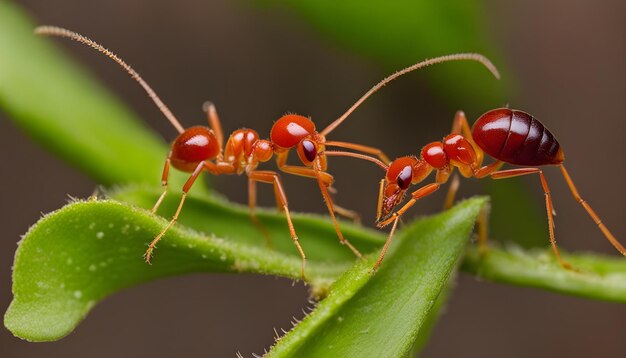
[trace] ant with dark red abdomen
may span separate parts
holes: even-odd
[[[379,229],[392,224],[388,238],[373,269],[377,269],[382,262],[401,216],[420,199],[438,190],[449,178],[456,167],[463,177],[502,179],[532,174],[539,174],[545,196],[550,242],[555,255],[560,265],[570,270],[572,266],[562,259],[556,244],[554,232],[553,206],[550,191],[542,170],[538,167],[548,165],[558,165],[575,199],[580,203],[608,240],[622,255],[626,256],[626,250],[601,221],[599,217],[580,195],[564,165],[564,152],[555,137],[541,122],[531,115],[523,111],[500,108],[488,112],[479,117],[471,129],[464,113],[460,111],[455,116],[451,133],[440,141],[430,143],[423,147],[419,157],[407,156],[398,158],[383,168],[387,173],[380,183],[376,222]],[[427,178],[432,171],[436,172],[435,182],[424,185],[411,193],[411,198],[402,207],[394,211],[397,206],[401,204],[410,185],[418,184]],[[480,215],[479,244],[483,252],[486,244],[486,216]],[[447,199],[447,207],[451,204],[458,185],[453,185]],[[326,151],[326,156],[354,156],[349,153]],[[496,158],[494,162],[483,166],[484,153]],[[523,168],[499,170],[506,163],[523,166]]]

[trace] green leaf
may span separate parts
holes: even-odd
[[[438,321],[441,311],[447,301],[448,297],[451,293],[456,279],[456,271],[449,277],[448,287],[443,289],[428,313],[428,314],[421,326],[412,347],[411,352],[408,356],[417,356],[426,345],[430,337],[432,330]]]
[[[606,257],[588,254],[563,254],[563,258],[572,265],[578,271],[565,270],[559,265],[551,251],[547,250],[526,251],[516,248],[505,250],[490,248],[487,254],[481,256],[477,248],[470,248],[467,253],[462,266],[462,270],[491,281],[527,287],[534,287],[560,293],[594,299],[626,303],[626,260],[622,257]]]
[[[191,194],[183,210],[180,224],[175,226],[159,245],[152,267],[142,263],[142,256],[147,244],[166,224],[165,220],[139,208],[112,201],[90,201],[73,203],[43,218],[25,235],[16,254],[13,276],[14,299],[5,316],[5,324],[16,336],[33,341],[56,340],[70,333],[97,302],[119,290],[162,277],[193,272],[252,272],[299,279],[300,259],[288,234],[284,216],[268,210],[261,210],[258,215],[273,239],[273,249],[268,249],[262,236],[249,219],[246,207],[213,198]],[[625,301],[626,264],[622,261],[586,256],[565,256],[584,271],[580,274],[565,271],[544,257],[517,252],[504,254],[493,249],[485,258],[479,259],[472,250],[468,255],[463,268],[494,281],[541,288],[589,298]],[[293,214],[294,224],[307,255],[307,277],[314,296],[321,297],[327,295],[329,285],[356,260],[350,250],[338,243],[332,224],[318,216]],[[397,234],[400,250],[418,250],[415,257],[390,253],[383,266],[393,266],[409,260],[403,270],[424,263],[411,261],[429,259],[436,256],[422,257],[427,254],[440,252],[430,248],[438,238],[460,224],[456,215],[469,209],[464,202],[463,209],[455,209],[456,214],[430,219]],[[363,252],[372,252],[375,257],[385,238],[380,233],[343,222],[341,231]],[[114,198],[148,208],[157,200],[159,190],[127,187],[111,193]],[[159,214],[169,216],[174,211],[179,197],[172,193],[163,203]],[[394,273],[388,267],[375,276],[383,277]],[[371,257],[358,272],[362,276],[371,263]],[[374,294],[377,289],[366,289],[357,295]],[[431,230],[435,232],[430,239],[419,239]],[[350,291],[343,300],[350,300],[358,293]],[[216,235],[209,239],[198,232],[209,232]],[[424,338],[429,330],[421,329],[418,334]],[[434,322],[436,314],[431,311],[429,320]],[[408,269],[405,274],[422,275]],[[441,228],[434,224],[448,221]],[[374,284],[362,281],[363,286]],[[415,284],[429,276],[422,276]]]
[[[202,228],[219,236],[210,238],[179,225],[174,226],[160,244],[152,265],[144,264],[142,257],[148,243],[166,224],[166,220],[147,211],[111,200],[75,202],[41,219],[25,236],[19,246],[14,263],[13,282],[14,299],[5,316],[5,324],[16,336],[33,341],[48,341],[58,339],[70,333],[97,302],[119,290],[158,278],[193,272],[253,272],[299,279],[301,261],[289,236],[284,216],[260,212],[260,217],[274,240],[274,249],[266,248],[264,239],[250,222],[245,209],[235,205],[191,196],[183,209],[183,222],[195,223],[194,228]],[[339,244],[332,226],[328,221],[309,215],[293,215],[294,223],[308,256],[307,277],[314,293],[322,296],[335,278],[347,269],[355,259],[349,249]],[[383,242],[383,237],[374,231],[359,230],[347,225],[343,231],[356,246],[365,252],[375,250]],[[118,196],[156,199],[157,195],[141,190],[133,191],[118,192]],[[173,207],[178,198],[174,196],[164,202],[164,212]]]
[[[259,230],[250,220],[248,207],[233,203],[215,196],[191,195],[186,201],[179,219],[180,224],[200,232],[209,233],[218,237],[226,238],[230,241],[266,249],[266,242]],[[355,256],[348,248],[341,245],[331,222],[325,216],[291,213],[297,234],[309,261],[316,261],[350,263],[354,260]],[[264,226],[269,231],[273,250],[299,258],[300,257],[289,235],[286,220],[281,211],[259,208],[258,216]],[[385,240],[379,231],[361,227],[348,222],[342,222],[341,229],[347,239],[360,250],[365,253],[377,250]],[[157,200],[161,192],[152,188],[130,186],[109,193],[112,198],[144,208],[151,208]],[[168,218],[174,213],[180,198],[176,193],[170,193],[159,208],[159,215]],[[299,278],[299,272],[293,278]]]
[[[52,46],[51,40],[33,34],[35,26],[16,5],[9,1],[0,1],[0,105],[21,128],[49,150],[87,173],[102,184],[138,183],[158,183],[167,152],[166,144],[152,132],[131,112],[78,65]],[[182,183],[183,173],[173,173],[173,183]],[[133,85],[129,78],[129,85]]]
[[[370,272],[373,263],[377,258],[376,253],[367,260],[359,262],[342,276],[331,288],[328,297],[319,303],[318,307],[290,332],[279,340],[269,353],[268,357],[321,357],[326,356],[349,357],[398,357],[408,355],[413,349],[421,328],[429,318],[428,314],[435,305],[465,247],[480,209],[485,202],[484,197],[465,201],[445,213],[418,221],[397,235],[396,241],[378,272],[374,276]]]

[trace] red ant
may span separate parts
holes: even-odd
[[[337,152],[382,164],[381,160],[386,163],[390,162],[387,156],[379,149],[353,143],[326,141],[325,136],[333,130],[344,120],[366,99],[396,77],[429,65],[456,60],[473,60],[481,63],[497,77],[497,71],[488,59],[478,54],[457,54],[439,57],[424,61],[404,69],[384,79],[365,94],[345,113],[322,131],[317,133],[312,119],[298,115],[288,114],[275,121],[270,134],[271,141],[260,139],[258,133],[251,129],[240,129],[233,132],[224,146],[224,139],[220,121],[214,105],[209,103],[205,107],[210,127],[195,126],[185,130],[173,114],[135,70],[114,54],[99,44],[77,33],[57,27],[43,26],[34,30],[37,34],[53,36],[66,37],[89,46],[106,55],[124,69],[141,85],[164,115],[180,134],[174,141],[165,163],[162,176],[163,191],[151,211],[155,213],[166,195],[170,166],[192,174],[183,187],[183,193],[177,209],[170,222],[151,242],[145,254],[145,260],[149,263],[157,243],[176,222],[188,192],[197,178],[205,170],[215,175],[226,174],[241,174],[245,172],[249,179],[249,207],[251,219],[264,234],[269,245],[269,235],[255,216],[256,198],[256,181],[273,184],[277,203],[284,210],[287,220],[290,234],[302,258],[302,275],[303,279],[306,257],[300,244],[291,220],[286,197],[278,173],[271,171],[262,171],[256,170],[259,163],[269,161],[275,153],[278,167],[283,172],[317,179],[341,243],[349,247],[360,258],[360,252],[343,237],[334,214],[336,213],[355,218],[356,214],[333,204],[329,193],[334,177],[326,172],[327,166],[325,147],[329,146],[346,148],[377,156],[379,159],[363,154],[348,152]],[[294,166],[286,164],[289,151],[295,147],[300,160],[304,166]]]
[[[471,130],[465,115],[462,111],[457,112],[453,122],[452,133],[444,137],[442,141],[433,142],[423,147],[419,157],[409,156],[397,158],[387,166],[381,166],[387,173],[380,183],[376,223],[379,228],[392,224],[388,238],[372,270],[377,269],[383,260],[401,216],[420,199],[438,190],[442,184],[446,183],[455,168],[465,177],[501,179],[516,177],[531,174],[539,175],[545,195],[550,241],[554,253],[561,266],[569,270],[572,266],[562,259],[556,244],[554,232],[553,207],[550,191],[542,170],[536,167],[547,165],[558,165],[576,201],[580,203],[597,225],[608,240],[622,255],[626,256],[626,250],[611,233],[592,209],[581,197],[563,163],[564,153],[555,137],[541,122],[531,115],[523,111],[502,108],[492,110],[480,116]],[[432,171],[436,172],[435,182],[424,185],[411,193],[411,198],[399,210],[393,211],[402,201],[410,185],[419,183],[426,179]],[[487,238],[486,223],[487,218],[484,214],[479,216],[479,245],[484,253]],[[453,181],[445,205],[450,207],[459,184]],[[485,153],[496,159],[493,163],[482,166]],[[523,166],[522,168],[498,170],[506,163]],[[326,151],[327,156],[353,156],[348,153]]]
[[[145,254],[145,262],[150,263],[156,244],[177,221],[187,195],[195,181],[204,170],[216,175],[246,173],[249,179],[248,183],[250,215],[253,221],[266,234],[255,214],[256,200],[256,183],[260,182],[273,184],[277,203],[285,212],[290,234],[302,258],[301,274],[303,279],[306,256],[300,244],[292,223],[285,193],[277,172],[256,170],[259,163],[269,161],[274,153],[274,146],[271,141],[260,139],[258,133],[251,129],[240,129],[233,132],[224,146],[224,138],[219,118],[213,104],[208,103],[205,107],[208,117],[209,127],[197,126],[185,129],[152,89],[135,70],[113,53],[99,44],[80,34],[59,27],[43,26],[35,29],[35,33],[42,35],[66,37],[91,47],[109,57],[129,73],[144,89],[160,110],[180,134],[172,144],[163,169],[162,176],[163,191],[152,209],[152,213],[156,213],[167,192],[170,165],[184,172],[192,173],[184,185],[182,196],[176,211],[169,223],[151,242]],[[269,245],[269,236],[265,236]]]

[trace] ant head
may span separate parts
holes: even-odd
[[[413,183],[414,167],[418,160],[414,157],[400,157],[393,161],[389,166],[386,175],[384,187],[382,193],[380,213],[381,213],[381,217],[377,218],[377,221],[386,219],[392,211],[403,199],[407,189]]]
[[[377,219],[378,222],[387,219],[395,207],[402,202],[404,196],[410,185],[415,184],[422,181],[430,174],[433,169],[431,165],[424,160],[413,157],[400,157],[395,160],[389,165],[381,194],[380,203],[380,215]]]
[[[209,128],[201,126],[194,126],[181,133],[174,141],[172,145],[171,158],[171,162],[174,167],[183,171],[191,172],[197,167],[198,163],[215,158],[219,153],[220,149],[216,138],[214,134]]]
[[[317,134],[314,123],[308,118],[303,116],[292,114],[288,114],[278,119],[273,126],[270,133],[270,138],[273,144],[282,149],[290,149],[301,143],[303,139]]]

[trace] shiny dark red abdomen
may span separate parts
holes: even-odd
[[[513,164],[527,166],[536,166],[562,163],[564,158],[560,145],[554,136],[544,125],[531,115],[525,112],[506,108],[501,108],[490,111],[482,115],[475,123],[472,129],[472,136],[477,145],[489,155],[499,160]]]

